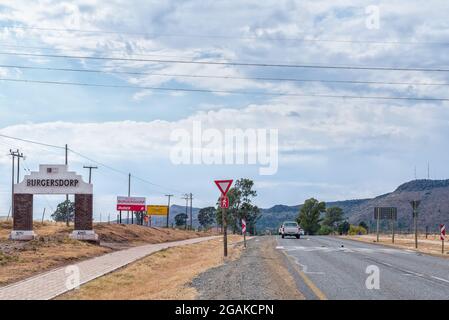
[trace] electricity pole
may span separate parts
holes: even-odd
[[[194,229],[193,228],[192,212],[192,206],[193,194],[191,193],[189,194],[190,198],[190,230]]]
[[[174,196],[173,194],[168,194],[164,196],[168,197],[168,207],[167,211],[166,226],[168,229],[169,225],[169,221],[170,205],[170,198]]]
[[[417,227],[418,209],[419,204],[420,206],[420,202],[419,200],[415,200],[410,202],[412,206],[413,210],[414,227],[415,235],[415,248],[418,248],[418,232]]]
[[[187,194],[185,194],[183,198],[181,198],[186,200],[186,214],[185,229],[187,229],[187,225],[188,209],[189,195]]]
[[[70,222],[69,203],[69,196],[70,195],[66,194],[66,224],[68,227]],[[65,144],[65,165],[68,166],[68,146],[69,145]]]
[[[96,166],[83,166],[83,168],[88,169],[89,169],[89,184],[91,184],[91,181],[92,169],[98,169],[98,167]]]
[[[19,164],[20,158],[24,158],[23,153],[20,153],[18,148],[16,151],[14,151],[10,149],[10,154],[12,157],[12,170],[11,189],[11,215],[14,219],[14,183],[15,173],[14,169],[15,165],[15,158],[16,156],[18,160],[17,179],[17,183],[19,183]]]

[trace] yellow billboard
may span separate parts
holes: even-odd
[[[147,215],[155,215],[166,216],[168,213],[168,206],[162,205],[147,205]]]

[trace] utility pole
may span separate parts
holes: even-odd
[[[186,200],[186,214],[185,229],[187,229],[187,223],[188,211],[188,207],[189,195],[187,194],[186,193],[182,199]]]
[[[68,203],[69,199],[69,195],[67,193],[66,196],[66,225],[69,226],[70,220],[69,207]],[[65,165],[68,166],[68,146],[69,145],[65,144]]]
[[[90,185],[91,183],[92,169],[98,169],[98,167],[96,166],[83,166],[83,168],[88,169],[89,169],[89,178],[88,180]]]
[[[42,222],[43,224],[44,220],[46,208],[44,206],[42,217]]]
[[[419,200],[415,200],[410,202],[412,206],[413,210],[414,227],[415,235],[415,248],[418,248],[418,230],[417,226],[418,210],[418,206],[420,205],[420,201]]]
[[[164,196],[168,197],[168,207],[167,212],[166,223],[166,227],[169,228],[169,221],[170,205],[170,198],[174,196],[173,194],[168,194]]]
[[[190,230],[194,229],[193,228],[192,210],[192,205],[193,195],[192,193],[188,194],[190,195]]]
[[[14,219],[14,186],[15,170],[14,172],[15,166],[15,157],[19,158],[18,159],[18,167],[19,165],[20,158],[24,158],[23,153],[20,153],[18,148],[16,151],[14,151],[10,149],[10,154],[12,157],[12,170],[11,189],[11,215]],[[17,184],[19,181],[19,168],[17,171]]]

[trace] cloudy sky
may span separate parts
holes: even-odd
[[[83,165],[102,163],[93,174],[95,194],[95,218],[115,213],[115,196],[127,194],[127,172],[132,173],[132,195],[146,196],[152,204],[166,203],[165,193],[175,194],[174,203],[183,204],[182,193],[193,192],[195,207],[214,204],[218,192],[212,181],[217,178],[253,178],[259,195],[256,203],[263,207],[279,204],[297,204],[312,196],[326,201],[369,197],[391,191],[400,184],[414,178],[415,165],[418,178],[426,178],[429,161],[431,178],[442,179],[449,177],[447,138],[449,134],[449,108],[448,95],[449,70],[449,2],[445,1],[359,1],[120,1],[17,1],[0,0],[0,79],[0,130],[0,134],[61,146],[69,145],[69,168],[87,176]],[[169,156],[174,144],[169,137],[177,128],[191,132],[194,122],[200,122],[204,129],[278,129],[279,166],[276,175],[259,175],[259,165],[176,165]],[[20,173],[37,169],[39,163],[63,163],[64,149],[26,143],[2,137],[0,141],[0,215],[6,215],[10,205],[11,159],[8,155],[10,148],[19,148],[27,156]],[[61,197],[40,196],[36,198],[35,215],[39,215],[42,209],[53,210]],[[305,68],[300,65],[328,66],[385,67],[393,70],[323,68]],[[420,98],[424,100],[390,99],[355,99],[341,96]],[[200,90],[194,91],[143,89],[137,87]],[[106,86],[63,85],[55,83],[101,84]],[[402,71],[398,69],[440,69],[440,71]],[[45,81],[53,83],[35,83],[22,80]],[[201,62],[208,63],[178,63],[174,61]]]

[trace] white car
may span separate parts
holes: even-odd
[[[294,236],[298,239],[300,239],[301,233],[301,229],[296,221],[287,221],[283,223],[281,227],[281,234],[282,238],[285,238],[285,236]]]

